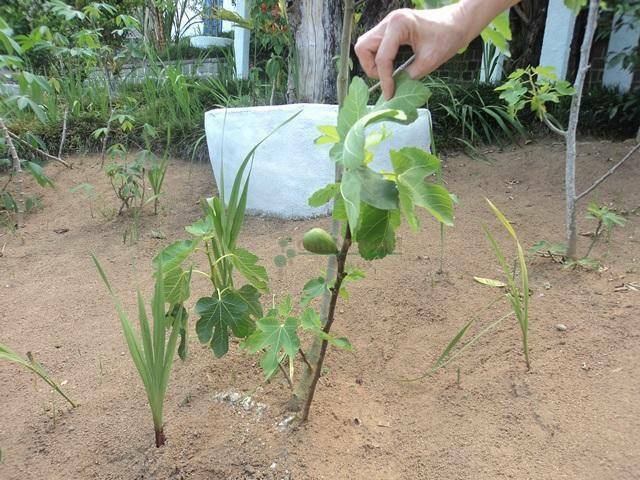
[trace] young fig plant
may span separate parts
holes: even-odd
[[[404,218],[412,229],[418,231],[420,224],[418,209],[423,208],[438,221],[446,225],[453,225],[453,208],[451,196],[433,175],[441,169],[438,157],[420,148],[410,147],[390,152],[392,171],[382,172],[370,168],[373,157],[372,147],[388,137],[388,131],[371,129],[386,122],[409,124],[418,119],[418,110],[428,99],[429,91],[423,84],[401,74],[397,79],[395,97],[387,101],[381,96],[374,105],[369,106],[369,89],[362,79],[354,78],[338,115],[337,125],[318,127],[323,136],[317,139],[317,144],[332,144],[329,154],[331,161],[343,168],[342,180],[327,185],[313,194],[308,201],[311,206],[320,206],[333,201],[333,218],[343,223],[340,243],[335,241],[328,232],[315,227],[304,235],[303,245],[309,252],[320,255],[335,255],[337,266],[331,279],[324,276],[313,278],[305,286],[300,305],[305,309],[296,318],[287,307],[286,313],[274,314],[272,310],[266,317],[258,321],[258,329],[244,344],[252,352],[264,351],[262,365],[266,376],[271,375],[281,360],[288,358],[291,368],[295,345],[306,366],[304,374],[310,377],[301,415],[301,421],[307,421],[317,385],[323,370],[323,364],[329,345],[350,349],[351,345],[345,337],[334,337],[331,333],[339,297],[349,297],[344,287],[347,282],[361,278],[363,273],[349,265],[347,260],[352,247],[357,245],[360,256],[367,260],[381,259],[394,252],[396,242],[396,232]],[[309,332],[321,341],[321,347],[316,358],[308,358],[299,346],[298,327]],[[331,294],[326,318],[307,305],[315,298],[321,296],[327,291]],[[275,352],[273,339],[277,337],[287,341]]]

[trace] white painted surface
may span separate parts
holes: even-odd
[[[303,110],[295,119],[283,127],[257,149],[250,182],[247,206],[248,212],[254,214],[264,214],[288,219],[309,217],[328,214],[331,206],[320,208],[310,208],[307,202],[310,195],[327,184],[334,182],[334,165],[329,156],[330,145],[315,146],[314,140],[320,135],[317,129],[318,125],[336,125],[337,106],[316,104],[294,104],[290,105],[228,109],[220,109],[207,112],[205,116],[205,126],[210,159],[218,187],[222,188],[221,175],[223,159],[225,191],[229,194],[237,171],[248,152],[277,126],[297,112]],[[430,113],[421,108],[419,119],[409,126],[388,123],[385,128],[393,134],[390,138],[373,149],[375,160],[370,165],[377,170],[392,170],[388,153],[390,149],[399,149],[406,146],[414,146],[428,149],[430,145]]]
[[[198,48],[219,47],[223,47],[228,46],[232,44],[233,40],[229,38],[209,36],[199,35],[190,37],[191,46]]]
[[[232,11],[236,11],[235,1],[233,0],[223,0],[223,7],[224,9]],[[233,30],[234,26],[235,25],[231,22],[227,21],[223,21],[222,24],[222,31],[225,32],[229,32]]]
[[[549,0],[545,29],[540,60],[540,66],[551,66],[555,68],[556,73],[560,79],[565,79],[567,74],[567,70],[576,17],[572,10],[566,7],[563,0]]]
[[[183,26],[180,34],[180,38],[198,36],[202,35],[203,29],[203,21],[201,13],[202,6],[200,1],[195,3],[190,3],[187,7],[185,13],[185,19],[188,20],[188,24],[185,29]],[[235,11],[234,0],[223,0],[223,8],[231,11]],[[233,23],[226,21],[222,21],[222,32],[229,32],[233,30]],[[175,26],[174,28],[174,34],[175,32]]]
[[[632,83],[634,74],[632,68],[625,69],[620,63],[614,66],[609,63],[609,59],[619,53],[628,51],[637,46],[640,39],[640,25],[634,23],[635,16],[631,13],[627,13],[623,15],[616,14],[613,21],[613,30],[609,39],[607,57],[607,61],[603,75],[603,85],[617,88],[622,92],[626,92],[630,90]],[[617,24],[621,27],[616,28]],[[620,26],[619,22],[623,22]]]
[[[249,73],[250,35],[250,31],[244,28],[238,26],[234,26],[234,52],[236,67],[236,76],[241,79],[247,79]],[[248,0],[235,0],[235,9],[239,16],[245,19],[249,18],[249,9]]]

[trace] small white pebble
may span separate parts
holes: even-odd
[[[567,326],[561,323],[559,323],[555,325],[556,330],[561,331],[565,331],[567,330]]]

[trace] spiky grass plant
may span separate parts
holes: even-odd
[[[411,380],[418,380],[432,375],[437,371],[449,364],[469,348],[480,338],[498,326],[506,319],[514,315],[520,328],[523,352],[527,370],[531,368],[529,356],[528,338],[529,324],[529,278],[524,251],[513,227],[504,215],[490,200],[486,199],[492,211],[515,242],[519,279],[516,274],[516,267],[511,269],[502,250],[487,227],[483,226],[485,234],[497,258],[505,277],[505,281],[479,277],[474,277],[474,281],[489,287],[505,289],[506,293],[502,294],[494,300],[481,312],[469,320],[458,332],[447,345],[432,367],[423,374]],[[482,313],[498,303],[506,297],[511,309],[480,330],[477,334],[458,349],[456,348],[472,325],[477,321]]]
[[[155,443],[157,448],[165,444],[165,438],[163,427],[163,407],[168,381],[172,367],[181,326],[186,316],[184,308],[172,309],[169,316],[165,310],[165,288],[162,264],[159,265],[152,302],[153,330],[150,325],[142,294],[138,291],[137,295],[138,313],[140,328],[140,340],[123,309],[120,301],[114,292],[99,261],[92,255],[93,261],[115,304],[116,309],[130,354],[144,384],[152,414],[155,433]],[[170,333],[167,341],[166,334],[170,328]]]
[[[51,379],[41,365],[30,358],[26,359],[5,345],[0,344],[0,360],[6,360],[19,365],[29,370],[37,375],[56,391],[59,394],[73,407],[77,406],[65,393],[56,382]]]

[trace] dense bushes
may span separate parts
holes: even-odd
[[[640,89],[623,94],[614,89],[598,86],[594,86],[583,94],[580,114],[579,129],[581,134],[590,136],[623,139],[634,136],[640,126]],[[571,98],[564,96],[551,112],[563,124],[567,123]]]
[[[183,76],[176,70],[168,70],[149,77],[142,82],[120,85],[113,112],[128,115],[133,119],[133,131],[127,136],[115,124],[112,129],[110,142],[120,142],[131,148],[144,148],[145,143],[142,136],[144,124],[153,125],[158,132],[152,147],[159,150],[164,149],[169,129],[171,133],[171,147],[173,154],[189,158],[197,146],[196,157],[203,158],[205,154],[203,118],[205,111],[222,106],[248,106],[268,103],[268,87],[258,81],[241,81],[234,78],[232,69],[223,69],[218,77],[196,78]],[[547,129],[530,114],[521,114],[518,120],[509,119],[504,105],[493,85],[480,83],[467,83],[429,79],[426,81],[432,92],[429,105],[434,121],[434,137],[438,139],[438,148],[448,150],[465,149],[482,144],[499,144],[513,142],[527,135],[547,135]],[[584,94],[580,125],[581,133],[586,135],[625,138],[635,135],[640,123],[640,96],[633,93],[622,94],[602,87],[596,87]],[[107,91],[94,87],[89,95],[76,88],[67,88],[68,96],[62,100],[67,106],[79,101],[83,107],[70,114],[65,150],[69,152],[86,152],[99,150],[101,142],[91,135],[95,130],[106,126],[110,115]],[[14,115],[10,122],[10,128],[18,135],[30,133],[40,138],[50,151],[57,151],[61,132],[59,111],[50,122],[41,123],[32,115]],[[570,98],[565,98],[551,111],[561,122],[565,122]]]

